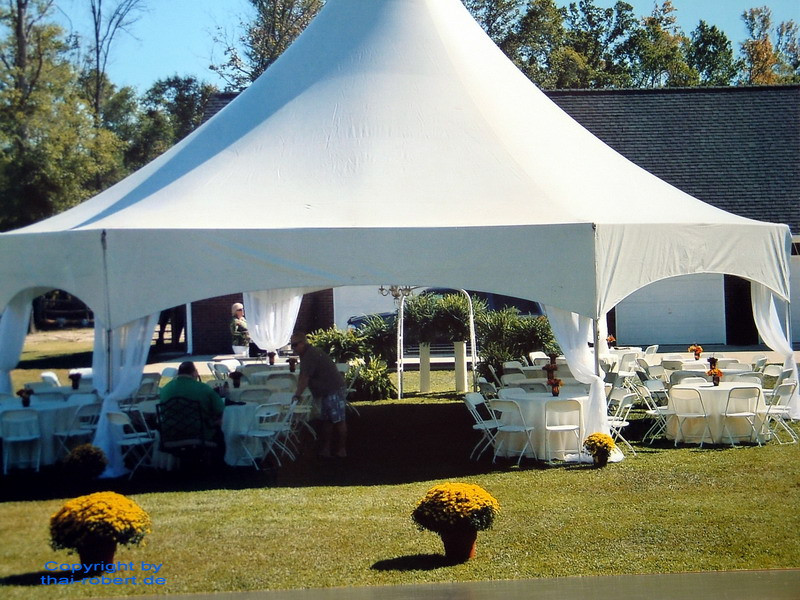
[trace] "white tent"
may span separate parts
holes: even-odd
[[[595,138],[546,98],[492,43],[458,0],[330,0],[310,26],[269,70],[216,116],[161,157],[108,190],[63,214],[0,236],[0,306],[18,303],[43,288],[64,288],[88,303],[107,332],[170,306],[227,293],[265,289],[316,288],[396,282],[490,291],[541,301],[554,321],[564,317],[556,327],[562,349],[582,353],[590,325],[631,292],[660,279],[691,273],[729,273],[748,279],[764,292],[761,312],[783,345],[789,343],[781,330],[789,296],[789,228],[734,216],[695,199],[642,170]],[[568,343],[568,330],[579,337]]]

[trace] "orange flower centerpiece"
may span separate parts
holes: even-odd
[[[424,498],[420,500],[412,513],[412,518],[420,530],[426,529],[441,535],[445,550],[445,556],[454,563],[462,563],[476,556],[476,547],[477,531],[491,528],[500,508],[499,502],[490,494],[480,486],[463,483],[445,483],[429,489]]]
[[[24,388],[17,391],[16,393],[21,399],[22,406],[26,408],[30,406],[31,398],[33,391],[29,389]]]
[[[616,338],[612,335],[608,335],[606,339],[608,345],[611,345],[615,343],[616,342]]]
[[[75,550],[79,554],[81,564],[94,573],[106,572],[108,565],[113,563],[117,544],[127,545],[140,543],[146,534],[151,532],[151,523],[149,515],[131,499],[113,492],[99,492],[75,498],[65,503],[61,509],[51,516],[50,523],[51,545],[54,550],[63,549]]]
[[[723,374],[721,370],[717,368],[717,361],[718,359],[714,357],[710,357],[708,360],[710,368],[706,373],[709,376],[711,376],[713,385],[718,386],[721,378]]]
[[[699,360],[700,356],[703,351],[703,347],[697,344],[692,344],[688,349],[689,352],[693,352],[694,354],[695,360]]]
[[[553,396],[558,396],[560,391],[560,387],[563,383],[561,379],[555,377],[555,373],[557,370],[556,360],[557,356],[554,354],[549,355],[550,362],[542,367],[542,370],[547,371],[547,384],[551,386]]]

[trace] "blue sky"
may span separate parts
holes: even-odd
[[[132,28],[133,37],[121,34],[113,49],[108,70],[112,81],[118,85],[131,85],[143,93],[155,80],[177,74],[185,76],[190,74],[224,88],[224,83],[207,66],[213,62],[223,62],[222,47],[213,43],[214,32],[220,27],[232,37],[237,33],[239,20],[248,18],[250,3],[246,0],[147,0],[148,10]],[[771,7],[775,23],[791,19],[800,22],[800,0],[673,0],[679,23],[687,34],[694,29],[701,19],[722,29],[732,41],[737,50],[746,33],[740,17],[743,10],[764,5]],[[60,0],[60,4],[77,31],[86,31],[86,0]],[[654,4],[653,0],[628,0],[639,17],[650,13]],[[597,6],[612,6],[616,0],[594,0]],[[568,4],[568,0],[559,0],[559,4]]]

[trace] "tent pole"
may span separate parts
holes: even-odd
[[[401,296],[398,312],[397,348],[397,374],[398,384],[397,388],[398,392],[398,400],[402,400],[403,386],[403,374],[404,370],[403,351],[404,340],[403,337],[404,307],[406,296]]]
[[[600,368],[599,345],[599,318],[593,319],[593,323],[594,351],[595,375],[600,376]]]
[[[476,363],[477,359],[476,340],[473,304],[470,296],[467,291],[462,289],[461,292],[466,296],[469,309],[469,317],[471,353],[472,385],[472,391],[478,391],[477,371],[477,367]]]
[[[106,354],[106,389],[103,397],[108,396],[113,389],[112,346],[113,336],[113,332],[110,326],[111,321],[110,314],[110,298],[109,281],[107,259],[107,232],[104,228],[101,235],[101,243],[103,255],[103,264],[105,291],[106,313],[105,332]]]

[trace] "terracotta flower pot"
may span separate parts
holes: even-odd
[[[83,546],[77,549],[80,559],[82,565],[96,565],[88,574],[96,574],[103,573],[107,571],[106,565],[112,565],[117,547],[116,541],[100,538],[90,542]]]
[[[439,534],[443,543],[445,552],[445,556],[451,563],[462,563],[476,557],[477,552],[476,548],[477,536],[477,531],[473,529],[465,529],[442,532]]]
[[[598,453],[593,456],[593,461],[594,467],[599,468],[605,467],[608,463],[609,455],[606,453]]]
[[[715,386],[719,386],[720,382],[720,378],[717,376],[712,376],[712,384]]]

